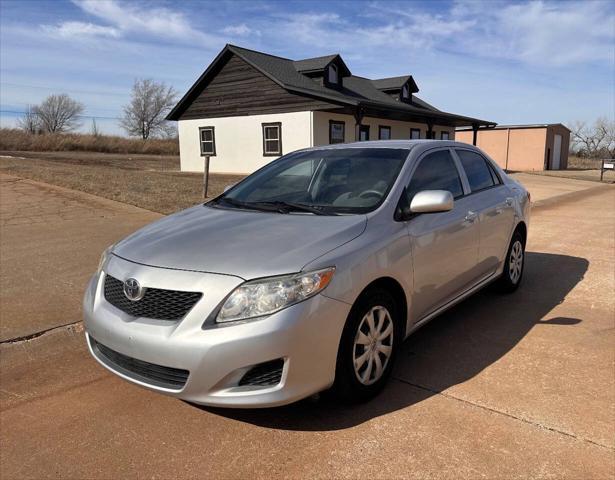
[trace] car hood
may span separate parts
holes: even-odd
[[[294,213],[285,214],[229,209],[215,208],[199,205],[161,219],[143,228],[116,244],[113,250],[114,254],[130,261],[158,267],[234,275],[246,279],[297,272],[306,264],[359,236],[365,229],[367,217],[362,215],[317,216],[312,214]]]

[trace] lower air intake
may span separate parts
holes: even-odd
[[[283,359],[278,359],[271,361],[256,365],[248,370],[241,379],[238,386],[274,386],[280,383],[281,380],[284,363]]]

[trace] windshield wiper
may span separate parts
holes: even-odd
[[[289,209],[297,211],[302,211],[312,213],[316,215],[338,215],[333,212],[326,212],[319,208],[315,206],[304,204],[291,202],[281,201],[264,201],[262,202],[255,202],[255,204],[262,205],[270,205],[275,207],[279,209],[285,209],[287,214]]]
[[[280,207],[274,206],[262,205],[261,203],[245,202],[240,201],[229,197],[221,197],[214,202],[217,204],[223,202],[235,207],[243,209],[248,209],[252,210],[261,211],[275,212],[286,213],[284,212],[280,212]]]
[[[281,201],[272,201],[244,202],[228,197],[222,197],[216,200],[216,203],[224,202],[238,208],[281,213],[285,214],[292,210],[297,211],[302,211],[312,213],[316,215],[338,215],[332,212],[328,213],[317,207],[309,205],[297,203]]]

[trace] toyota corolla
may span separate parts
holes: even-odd
[[[87,343],[94,358],[113,373],[138,385],[199,404],[234,407],[265,407],[290,403],[328,389],[344,400],[363,400],[373,397],[386,383],[403,340],[423,324],[487,284],[495,282],[501,291],[513,292],[522,280],[530,205],[528,192],[476,147],[451,141],[384,141],[326,146],[297,151],[275,160],[210,201],[158,220],[108,248],[87,288],[83,302]]]

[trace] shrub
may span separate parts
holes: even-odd
[[[168,139],[151,139],[145,140],[105,135],[97,135],[73,133],[39,134],[32,134],[16,129],[1,128],[0,133],[0,150],[9,151],[82,151],[125,154],[125,153],[163,155],[179,155],[179,145],[177,137]]]

